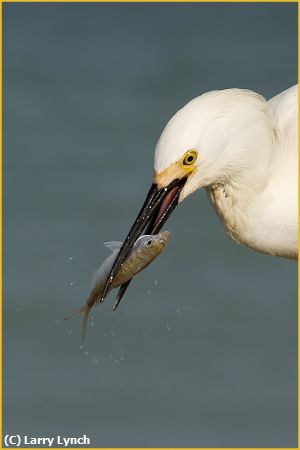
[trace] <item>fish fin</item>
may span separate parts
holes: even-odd
[[[119,290],[113,306],[113,313],[116,310],[121,300],[127,289],[129,285],[132,280],[132,278],[126,282],[122,284]]]
[[[120,250],[120,249],[123,244],[122,242],[116,241],[107,241],[109,242],[105,242],[104,245],[113,252]]]

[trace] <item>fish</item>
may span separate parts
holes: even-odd
[[[170,231],[164,231],[154,235],[142,235],[137,239],[131,252],[122,264],[113,281],[110,289],[108,293],[113,289],[125,284],[125,285],[136,275],[147,267],[165,248],[171,236]],[[111,241],[103,244],[110,249],[112,253],[100,266],[92,275],[90,292],[83,306],[64,318],[66,320],[74,318],[83,314],[83,320],[82,343],[84,343],[86,332],[89,314],[91,310],[101,298],[109,274],[115,260],[123,243],[116,241]],[[113,311],[115,311],[122,297],[118,295],[113,306]]]

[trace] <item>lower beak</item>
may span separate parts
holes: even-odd
[[[113,265],[109,275],[102,295],[101,302],[102,302],[109,291],[114,278],[118,272],[122,263],[123,263],[132,249],[137,239],[144,234],[154,234],[158,233],[177,205],[180,193],[184,186],[187,180],[187,176],[183,178],[173,180],[168,186],[161,188],[156,184],[152,184],[145,201],[125,240]]]

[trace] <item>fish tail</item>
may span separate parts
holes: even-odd
[[[63,319],[66,320],[72,319],[81,315],[84,315],[83,320],[82,339],[82,344],[84,344],[84,342],[86,334],[88,319],[89,313],[91,309],[91,306],[87,303],[80,308],[76,310],[68,316]]]
[[[84,344],[87,328],[88,318],[90,310],[91,310],[91,305],[90,307],[87,303],[85,306],[83,322],[82,335],[82,345]]]
[[[86,309],[87,305],[83,305],[81,308],[77,309],[74,311],[69,315],[65,317],[64,316],[64,320],[67,320],[72,319],[79,316],[84,314]]]

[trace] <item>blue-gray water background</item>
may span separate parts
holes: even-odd
[[[84,433],[90,436],[92,446],[292,447],[297,445],[296,400],[297,381],[296,314],[296,263],[263,255],[237,245],[226,236],[204,192],[196,193],[177,208],[166,228],[172,230],[173,238],[164,254],[133,282],[116,314],[111,314],[112,296],[92,314],[85,348],[80,350],[81,320],[61,321],[64,316],[83,303],[89,288],[90,274],[108,254],[102,243],[108,240],[122,240],[126,235],[151,183],[154,146],[166,121],[188,100],[208,90],[242,86],[254,90],[268,98],[297,82],[297,4],[203,4],[3,4],[4,111],[3,160],[4,183],[4,432],[36,436],[79,436]]]

